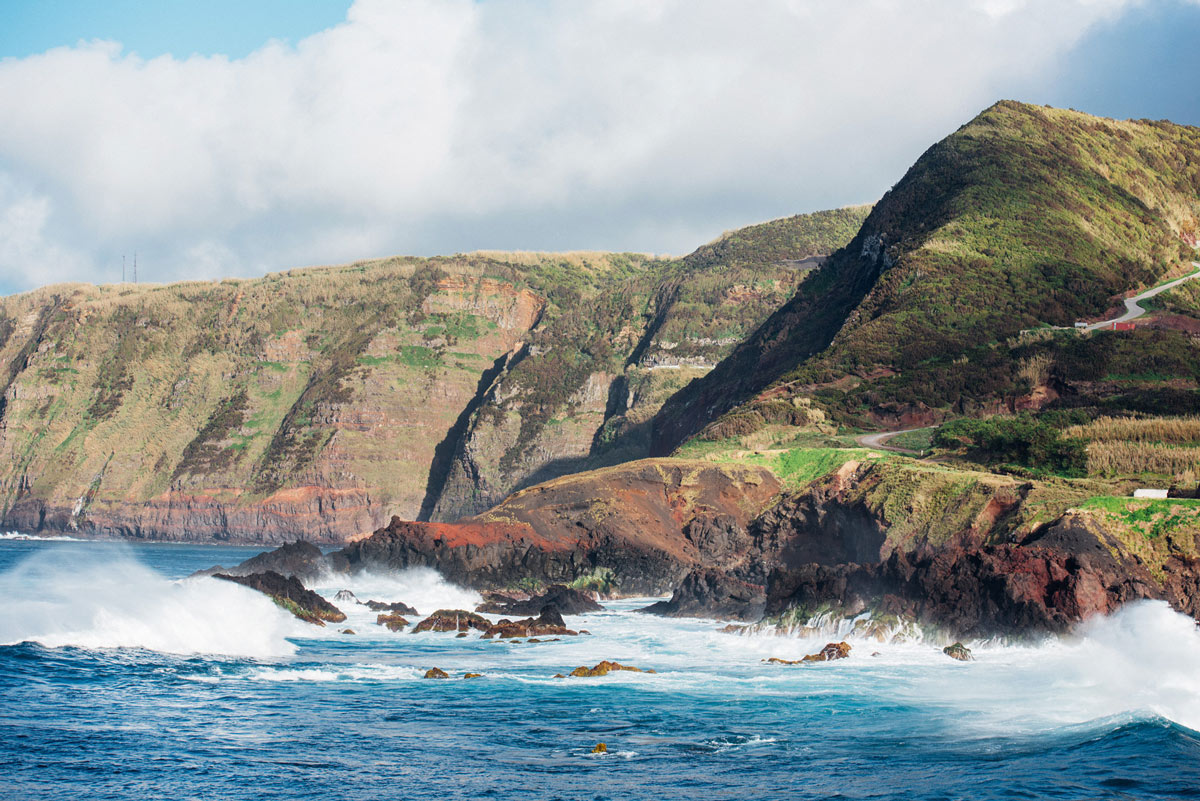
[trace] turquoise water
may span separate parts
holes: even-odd
[[[567,619],[594,635],[535,644],[386,632],[363,607],[350,607],[348,623],[320,630],[295,621],[258,594],[216,579],[178,581],[199,567],[239,562],[255,551],[232,548],[1,540],[0,545],[0,797],[7,799],[422,799],[426,798],[605,799],[842,798],[850,799],[1179,798],[1200,796],[1200,637],[1191,621],[1149,602],[1088,625],[1077,637],[1025,647],[976,644],[977,662],[962,664],[944,657],[934,643],[855,642],[850,660],[800,668],[765,665],[764,657],[798,658],[826,640],[723,634],[712,621],[671,621],[634,614],[638,601],[613,603],[607,612]],[[403,600],[422,611],[473,603],[473,593],[448,586],[433,573],[413,573],[339,581],[318,590],[329,596],[347,586],[362,599]],[[551,675],[606,658],[659,671],[562,680]],[[420,678],[433,665],[452,673],[449,681]],[[483,672],[483,679],[462,680],[464,671]],[[589,753],[603,741],[607,755]]]

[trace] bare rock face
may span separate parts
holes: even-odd
[[[419,633],[428,631],[439,632],[467,632],[470,628],[485,632],[493,625],[485,618],[472,612],[463,610],[437,610],[417,625],[412,633]]]
[[[402,602],[385,602],[369,600],[364,604],[372,611],[415,616],[420,613],[414,608]]]
[[[506,587],[528,578],[564,584],[602,574],[611,576],[617,592],[624,594],[662,594],[673,589],[691,569],[712,566],[730,568],[752,562],[756,558],[743,547],[729,547],[728,542],[750,543],[745,527],[780,491],[779,481],[766,469],[669,459],[645,460],[562,478],[516,493],[490,512],[454,523],[418,523],[394,519],[388,527],[328,557],[334,570],[395,569],[432,566],[452,582],[481,589]],[[720,531],[719,541],[698,531]]]
[[[710,568],[690,572],[676,589],[669,601],[660,601],[639,611],[670,617],[707,617],[753,622],[761,619],[765,608],[766,598],[764,586],[740,580],[722,571]]]
[[[347,616],[315,592],[307,589],[293,576],[284,576],[271,570],[266,572],[240,576],[217,574],[213,577],[240,584],[268,595],[277,604],[305,622],[323,626],[325,622],[343,622]]]
[[[518,637],[567,636],[576,636],[578,632],[567,628],[556,607],[552,605],[546,605],[538,617],[515,621],[503,619],[493,625],[482,635],[483,640],[495,637],[506,639]]]
[[[560,614],[571,615],[584,614],[603,610],[602,606],[585,593],[559,584],[549,587],[544,593],[527,598],[519,599],[497,592],[487,593],[486,602],[476,607],[476,611],[481,613],[507,615],[530,615],[542,613],[547,606],[553,606]]]
[[[320,548],[313,544],[305,541],[297,541],[257,555],[231,568],[215,567],[199,572],[200,575],[212,575],[219,572],[229,576],[246,576],[271,571],[286,577],[294,577],[301,582],[310,582],[319,577],[326,567],[324,556]]]

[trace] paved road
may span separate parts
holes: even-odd
[[[1086,330],[1090,331],[1111,326],[1116,323],[1120,323],[1135,319],[1145,314],[1147,310],[1139,305],[1140,301],[1148,299],[1177,286],[1187,281],[1200,276],[1200,262],[1193,262],[1193,266],[1197,267],[1197,272],[1169,282],[1146,291],[1133,297],[1123,300],[1127,311],[1119,317],[1087,325]]]
[[[869,448],[887,450],[903,453],[912,454],[916,454],[920,451],[894,446],[890,446],[886,444],[891,438],[901,434],[919,430],[926,427],[919,427],[917,428],[893,431],[878,432],[874,433],[861,435],[857,438],[857,442],[864,447]]]

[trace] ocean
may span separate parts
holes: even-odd
[[[1156,602],[1143,602],[1085,624],[1074,636],[1028,644],[971,643],[977,660],[963,664],[942,655],[939,643],[853,641],[850,659],[786,667],[762,662],[767,657],[795,659],[818,650],[829,639],[730,634],[716,621],[662,619],[634,612],[651,599],[612,601],[604,612],[566,619],[592,635],[534,644],[386,631],[365,607],[340,603],[350,620],[321,629],[301,623],[252,590],[214,579],[185,579],[200,567],[237,564],[261,548],[26,540],[0,538],[0,798],[7,799],[689,799],[842,799],[1187,798],[1200,796],[1200,635],[1193,621]],[[328,597],[349,588],[362,600],[404,601],[426,614],[438,608],[474,608],[476,593],[448,585],[430,570],[335,580],[317,590]],[[590,678],[551,678],[605,659],[657,671]],[[426,681],[422,674],[436,665],[452,678]]]

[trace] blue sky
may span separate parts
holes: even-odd
[[[119,281],[121,257],[138,251],[141,276],[158,281],[252,275],[297,266],[396,254],[429,255],[483,249],[540,250],[597,249],[682,254],[732,228],[771,218],[877,199],[927,147],[1001,97],[1071,107],[1106,116],[1160,119],[1200,126],[1200,0],[757,0],[753,4],[723,0],[395,0],[154,3],[6,0],[0,34],[0,119],[20,121],[0,128],[0,293],[13,292],[56,281]]]
[[[223,54],[235,58],[245,56],[272,38],[293,42],[343,21],[350,3],[342,0],[205,0],[199,3],[175,0],[6,0],[0,34],[0,57],[24,57],[62,46],[72,46],[81,40],[104,39],[119,41],[128,49],[148,58],[165,54],[184,57],[194,54]]]

